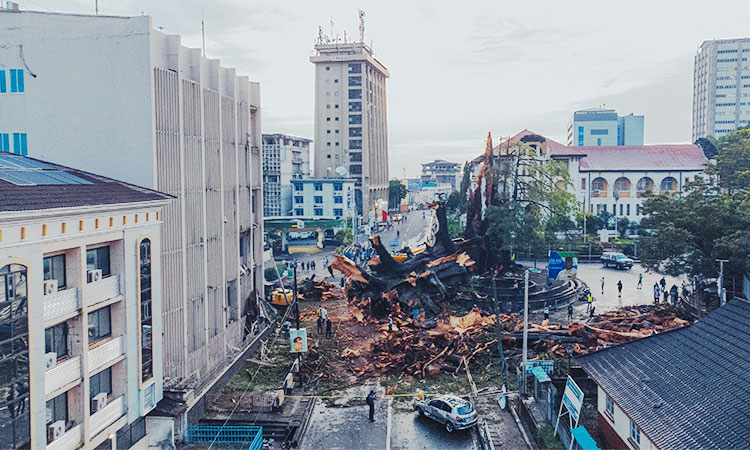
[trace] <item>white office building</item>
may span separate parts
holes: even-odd
[[[310,146],[311,140],[283,134],[263,134],[263,145],[262,149],[263,165],[263,217],[292,215],[292,180],[305,178],[310,176]]]
[[[173,442],[173,420],[145,417],[163,397],[163,324],[160,312],[162,305],[162,265],[158,256],[162,246],[163,209],[175,200],[168,195],[99,176],[7,153],[0,153],[0,348],[0,447],[58,450],[106,448],[145,449],[159,442]]]
[[[731,39],[704,41],[697,52],[694,61],[694,75],[692,141],[709,136],[720,137],[750,124],[750,38]]]
[[[614,109],[592,108],[583,110],[575,111],[568,126],[567,135],[567,145],[572,146],[642,146],[644,142],[644,116],[631,114],[620,117]]]
[[[385,66],[375,58],[372,49],[363,42],[364,25],[361,24],[360,42],[343,42],[338,39],[332,39],[320,32],[314,48],[315,54],[309,58],[315,66],[315,153],[314,178],[347,177],[356,179],[355,201],[357,214],[362,215],[380,200],[388,200],[388,144],[386,98],[386,83],[389,73]]]
[[[340,179],[330,178],[328,179],[304,179],[292,180],[294,209],[293,207],[293,216],[302,216],[310,218],[325,218],[348,219],[356,216],[354,200],[355,184],[355,179]]]
[[[260,86],[237,74],[237,69],[222,67],[219,60],[206,58],[199,49],[182,47],[180,37],[154,30],[150,16],[122,17],[0,10],[0,72],[16,79],[14,92],[0,93],[0,133],[18,133],[23,154],[105,175],[173,195],[178,199],[166,206],[160,258],[163,271],[164,374],[165,388],[171,402],[162,413],[178,415],[177,432],[182,435],[190,412],[231,363],[238,361],[252,338],[249,324],[257,311],[256,298],[262,294],[262,222],[260,103]]]

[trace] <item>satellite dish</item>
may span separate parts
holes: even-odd
[[[347,169],[343,166],[338,166],[335,170],[336,173],[341,177],[346,177],[347,175]]]

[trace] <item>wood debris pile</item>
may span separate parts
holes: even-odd
[[[327,277],[316,281],[314,273],[311,277],[302,279],[298,285],[298,291],[305,300],[312,301],[326,301],[342,299],[345,294],[333,284],[327,281]]]

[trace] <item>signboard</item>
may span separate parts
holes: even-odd
[[[537,367],[541,367],[544,371],[546,373],[550,375],[554,373],[554,360],[527,360],[526,365],[526,375],[533,375],[533,368]]]
[[[584,394],[571,377],[568,376],[562,402],[568,410],[571,416],[577,424],[578,421],[582,405]]]
[[[291,353],[304,353],[308,351],[307,337],[306,334],[306,328],[294,329],[293,328],[289,330],[290,336],[290,341]]]
[[[551,380],[548,375],[542,367],[535,367],[531,370],[536,379],[540,382],[550,382]]]
[[[576,278],[577,274],[578,264],[577,253],[573,252],[555,251],[550,251],[548,263],[548,276],[550,280],[558,280],[565,281]]]

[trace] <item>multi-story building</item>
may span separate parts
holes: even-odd
[[[311,218],[320,217],[343,219],[353,218],[356,214],[354,201],[355,179],[327,178],[325,179],[299,179],[290,181],[293,188],[293,216],[302,216]]]
[[[283,134],[263,134],[262,156],[263,160],[263,217],[292,215],[292,180],[305,178],[310,176],[310,146],[311,140]]]
[[[309,59],[315,66],[315,155],[314,178],[348,177],[356,179],[355,202],[358,216],[367,212],[379,200],[388,200],[388,152],[386,98],[386,83],[389,73],[385,66],[373,56],[372,49],[362,41],[362,35],[359,42],[332,41],[321,32],[314,48],[316,53]]]
[[[175,200],[168,195],[92,174],[13,154],[0,153],[0,349],[0,447],[5,448],[24,448],[58,450],[106,448],[147,448],[149,443],[172,439],[172,424],[145,417],[163,397],[163,324],[160,312],[162,305],[162,264],[158,256],[162,247],[163,209]]]
[[[614,109],[591,108],[574,112],[567,129],[567,145],[572,146],[642,146],[644,142],[644,116],[630,114],[626,116],[619,116]]]
[[[461,164],[442,160],[436,160],[432,162],[422,164],[422,173],[420,177],[423,184],[450,184],[452,191],[456,191],[460,186],[462,173],[461,172]]]
[[[201,54],[201,50],[182,47],[180,37],[154,30],[150,16],[121,17],[1,10],[0,21],[0,74],[15,71],[17,93],[0,93],[0,132],[18,133],[23,154],[109,176],[178,197],[166,207],[160,256],[163,269],[164,374],[166,391],[180,407],[164,410],[185,419],[207,390],[231,363],[240,359],[251,338],[247,324],[255,313],[257,296],[262,292],[262,221],[260,103],[259,85]],[[186,421],[178,421],[177,434],[183,434]]]
[[[720,137],[750,124],[750,38],[731,39],[704,41],[697,52],[694,61],[693,115],[692,124],[692,141],[709,136]]]

